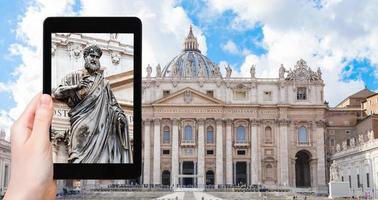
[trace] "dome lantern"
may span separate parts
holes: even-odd
[[[184,42],[184,51],[196,51],[200,52],[199,48],[198,50],[199,45],[195,36],[194,35],[192,30],[192,26],[190,24],[190,28],[189,33]]]

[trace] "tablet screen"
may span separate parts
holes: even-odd
[[[134,44],[133,33],[51,33],[51,93],[53,98],[54,114],[51,129],[51,140],[53,147],[53,163],[72,163],[76,164],[87,163],[105,164],[114,163],[120,164],[133,162],[133,84],[134,72],[133,68]]]

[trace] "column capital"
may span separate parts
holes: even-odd
[[[316,126],[320,128],[325,127],[326,123],[324,120],[318,120],[314,123],[316,123]]]
[[[206,119],[204,118],[199,118],[198,117],[197,122],[199,125],[204,125]]]
[[[250,118],[250,121],[251,125],[259,126],[262,121],[258,119],[254,118]]]
[[[290,120],[286,119],[279,119],[278,122],[280,126],[285,126],[290,124],[292,122]]]
[[[173,124],[174,125],[178,125],[179,119],[177,118],[173,118],[171,119]]]
[[[143,119],[143,120],[145,124],[146,125],[150,125],[151,121],[151,119],[149,118],[145,118],[147,119]]]
[[[217,126],[218,124],[222,124],[223,123],[223,119],[221,118],[217,118],[216,121]]]
[[[232,119],[226,119],[226,124],[228,125],[232,125],[233,121]]]
[[[155,125],[156,124],[160,124],[161,120],[162,119],[156,118],[153,119]]]

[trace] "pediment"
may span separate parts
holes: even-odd
[[[215,98],[208,96],[205,94],[201,92],[195,90],[191,88],[185,88],[181,90],[169,95],[169,96],[159,99],[156,101],[151,104],[153,105],[223,105],[223,102]]]

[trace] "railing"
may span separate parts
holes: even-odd
[[[193,140],[181,140],[181,145],[185,145],[194,146],[195,145],[195,141]]]
[[[313,144],[313,143],[308,141],[306,142],[301,142],[297,141],[296,144],[298,146],[312,146]]]
[[[144,192],[152,191],[150,192],[157,191],[172,191],[176,188],[203,188],[207,191],[218,191],[225,192],[229,191],[236,192],[278,192],[276,191],[282,192],[286,192],[290,191],[290,188],[284,187],[276,187],[272,188],[261,185],[256,184],[250,185],[225,184],[223,185],[204,185],[200,186],[196,185],[182,185],[178,184],[174,185],[150,184],[139,184],[135,185],[123,184],[111,184],[109,185],[92,185],[92,187],[87,187],[87,191],[102,192],[106,192],[129,191],[137,191],[141,192],[146,191]]]
[[[249,141],[245,140],[237,140],[234,142],[234,146],[249,146]]]

